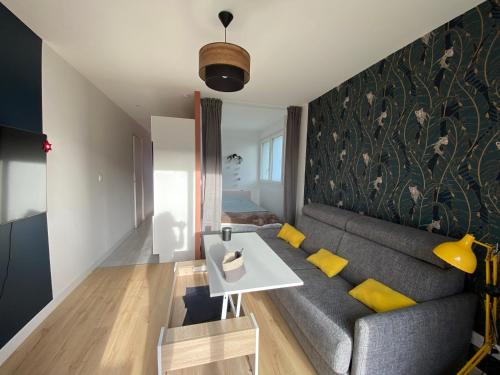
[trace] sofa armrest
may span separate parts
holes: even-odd
[[[453,296],[421,303],[414,306],[385,313],[374,314],[356,320],[351,374],[355,375],[380,374],[389,375],[394,374],[447,374],[456,369],[465,361],[471,337],[476,305],[476,295],[464,293]]]

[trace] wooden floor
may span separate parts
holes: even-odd
[[[103,268],[98,268],[63,302],[0,368],[1,375],[30,374],[56,375],[77,374],[101,375],[126,374],[156,375],[156,348],[160,327],[165,324],[166,303],[173,277],[173,264],[149,264],[145,265]],[[255,314],[260,330],[260,375],[301,375],[316,374],[287,325],[266,293],[253,293],[244,295],[246,307]]]

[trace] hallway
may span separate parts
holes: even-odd
[[[100,267],[110,267],[145,264],[155,264],[159,263],[159,256],[152,253],[153,244],[152,231],[152,218],[149,217],[136,229],[112,252],[108,258],[103,261]]]

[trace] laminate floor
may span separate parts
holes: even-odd
[[[172,263],[98,268],[71,293],[0,368],[0,375],[74,375],[109,375],[120,374],[155,375],[157,370],[156,347],[160,329],[166,322],[167,303],[174,275]],[[313,375],[315,372],[300,346],[268,295],[262,292],[244,295],[246,308],[254,313],[260,329],[260,375]],[[210,374],[238,374],[230,369],[236,368],[228,362],[229,366]]]

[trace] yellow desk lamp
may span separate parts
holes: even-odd
[[[434,254],[453,266],[467,273],[473,273],[477,265],[477,260],[472,248],[473,243],[479,245],[487,249],[485,261],[485,298],[484,302],[485,308],[485,326],[484,341],[482,346],[456,375],[462,375],[469,374],[490,352],[496,343],[496,322],[498,298],[500,295],[500,291],[497,287],[498,267],[498,244],[497,247],[477,241],[473,235],[466,234],[461,240],[443,243],[437,246],[433,250]]]

